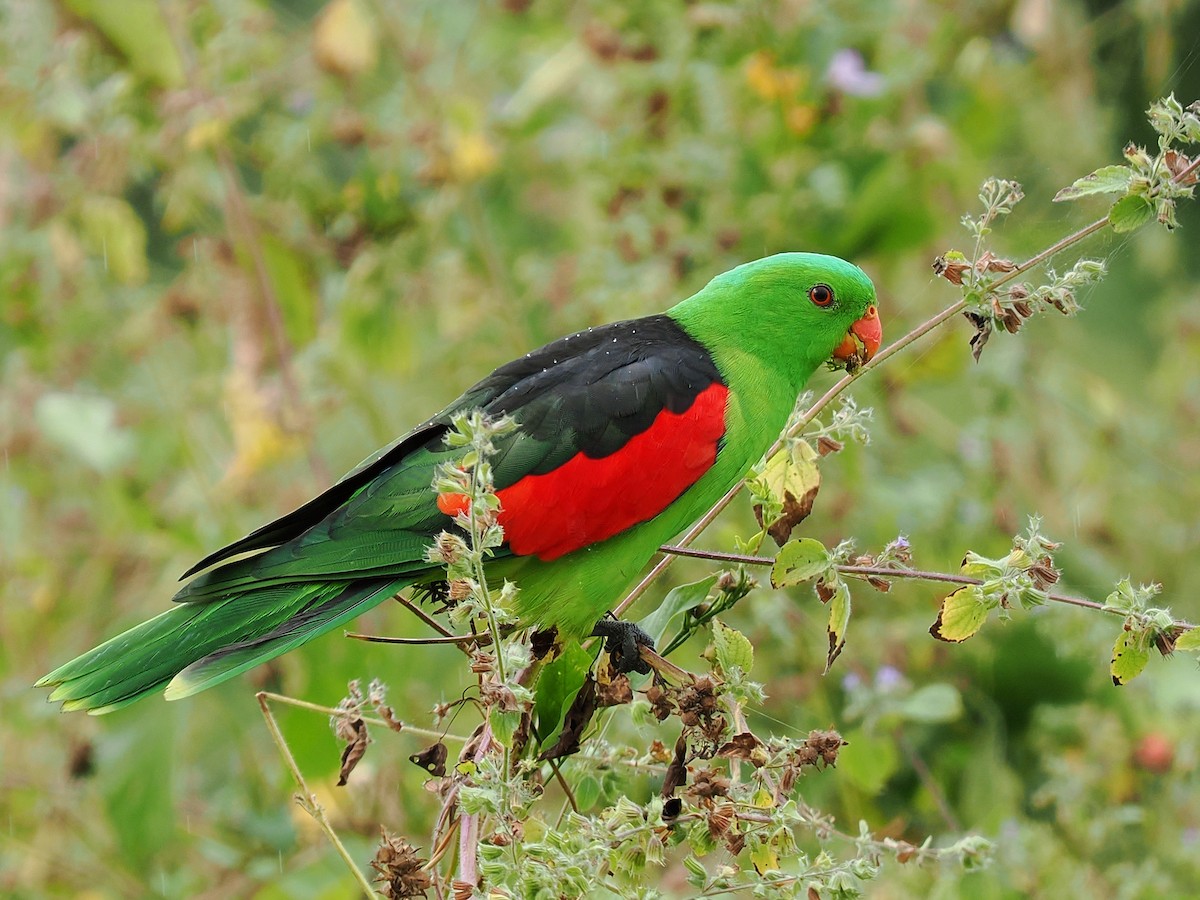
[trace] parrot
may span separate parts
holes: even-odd
[[[477,409],[492,417],[508,416],[517,427],[495,438],[492,471],[504,541],[486,561],[486,574],[514,582],[517,623],[557,631],[560,642],[594,635],[628,641],[605,614],[665,543],[695,521],[746,475],[784,429],[806,382],[823,364],[852,369],[875,356],[883,337],[874,284],[862,269],[838,257],[808,252],[786,252],[738,265],[664,313],[605,324],[566,336],[496,369],[438,413],[366,459],[331,487],[303,505],[205,557],[184,573],[172,607],[57,668],[37,681],[65,711],[112,712],[163,689],[169,701],[193,695],[324,634],[405,590],[444,581],[447,572],[427,552],[442,532],[453,531],[461,504],[433,487],[440,464],[460,459],[466,448],[445,441],[456,415]]]

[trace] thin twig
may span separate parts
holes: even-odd
[[[476,643],[480,646],[488,646],[493,642],[489,634],[469,635],[452,635],[435,637],[413,638],[394,637],[354,632],[344,632],[344,637],[356,640],[375,643],[424,646],[425,645],[452,644],[460,645]]]
[[[285,695],[264,691],[257,695],[271,701],[297,708],[333,716],[347,716],[347,711],[302,700]],[[403,732],[421,737],[464,743],[469,739],[464,736],[413,726],[405,722],[401,722]],[[364,723],[395,730],[394,724],[377,717],[359,715]]]
[[[906,738],[903,729],[899,727],[893,733],[894,739],[900,746],[925,789],[929,793],[945,824],[952,833],[961,834],[963,829],[940,786],[922,757]]]
[[[577,814],[581,812],[572,789],[561,771],[560,767],[555,759],[547,759],[549,764],[557,781],[564,792],[571,809]]]
[[[966,585],[982,585],[982,580],[958,574],[877,566],[837,565],[836,569],[842,574],[852,576],[906,579]],[[758,566],[773,566],[775,561],[772,557],[730,553],[691,548],[674,545],[664,545],[659,549],[669,555],[705,559],[717,562]],[[1052,601],[1122,616],[1126,613],[1089,599],[1056,593],[1046,593],[1046,598]],[[1191,631],[1198,626],[1184,621],[1176,620],[1172,625]]]
[[[863,366],[839,379],[829,390],[795,421],[791,428],[774,443],[766,454],[767,459],[778,451],[788,439],[794,438],[822,411],[855,380],[923,337],[965,309],[967,304],[965,299],[959,299],[885,348]],[[1109,222],[1107,216],[1073,233],[1021,264],[991,284],[993,289],[1046,260],[1057,253],[1103,228]],[[686,547],[708,527],[742,489],[745,482],[741,481],[727,492],[678,541],[677,547]],[[614,614],[620,617],[672,563],[676,554],[668,554],[659,560],[614,609]]]
[[[276,696],[265,692],[259,692],[256,696],[270,732],[284,760],[300,790],[296,797],[297,802],[317,823],[352,872],[359,886],[367,897],[375,896],[374,888],[350,855],[329,821],[323,807],[309,788],[293,755],[269,707],[269,700]]]
[[[444,636],[449,637],[454,636],[452,632],[423,610],[409,598],[401,594],[396,594],[393,599],[408,609],[416,615],[426,624]]]

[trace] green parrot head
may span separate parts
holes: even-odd
[[[882,332],[873,283],[859,267],[834,256],[790,251],[747,263],[714,278],[706,287],[671,310],[670,314],[728,365],[737,365],[739,359],[754,359],[784,375],[797,392],[817,368],[824,362],[853,370],[873,357],[880,347]]]

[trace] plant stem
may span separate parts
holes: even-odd
[[[317,823],[354,875],[359,886],[367,897],[375,896],[374,888],[350,855],[329,821],[323,807],[309,788],[269,706],[269,701],[278,697],[267,692],[259,692],[256,696],[273,739],[300,790],[296,797],[298,803]]]
[[[905,579],[966,585],[982,585],[981,580],[958,574],[877,566],[837,565],[836,569],[842,574],[851,576]],[[776,560],[770,557],[728,553],[719,551],[701,550],[675,545],[664,545],[659,549],[670,556],[684,556],[724,563],[760,566],[772,566]],[[1122,616],[1127,614],[1089,599],[1054,593],[1047,593],[1046,598],[1052,601]],[[1198,626],[1187,622],[1176,620],[1172,625],[1191,631]]]
[[[345,715],[345,711],[271,692],[264,692],[255,695],[269,701],[327,715],[338,716]],[[464,743],[469,739],[463,736],[417,727],[402,721],[403,732],[417,736],[434,739]],[[382,719],[366,715],[360,717],[363,722],[392,730],[393,726]]]
[[[998,287],[1010,281],[1071,245],[1106,227],[1110,223],[1106,216],[1064,238],[1045,250],[1019,265],[1013,270],[1002,275],[990,284],[988,292],[992,292]]]
[[[965,309],[966,299],[960,299],[937,313],[885,348],[855,372],[844,375],[791,426],[766,452],[767,459],[781,449],[786,441],[799,435],[807,425],[855,380],[920,339]],[[1071,234],[1016,267],[1012,272],[1006,273],[991,284],[991,291],[1108,225],[1107,216]],[[634,586],[614,609],[615,615],[620,616],[641,597],[671,564],[679,553],[671,552],[659,560],[649,572]],[[738,494],[744,485],[744,480],[729,490],[686,532],[678,539],[677,547],[686,547],[707,528]],[[1195,162],[1184,174],[1196,168]],[[1070,597],[1060,602],[1073,602]]]

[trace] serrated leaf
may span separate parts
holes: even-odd
[[[931,635],[937,639],[948,642],[960,642],[969,638],[979,631],[986,620],[989,610],[987,605],[979,595],[977,585],[968,585],[954,591],[943,600],[937,619],[929,630]]]
[[[1194,628],[1181,634],[1175,641],[1175,649],[1182,651],[1200,651],[1200,628]]]
[[[812,579],[826,571],[831,563],[828,551],[819,541],[811,538],[803,538],[789,542],[782,547],[776,557],[771,574],[772,587],[781,588],[798,584]]]
[[[1144,197],[1137,195],[1131,195],[1119,199],[1109,211],[1108,221],[1116,233],[1126,233],[1131,232],[1154,219],[1156,214],[1154,206]]]
[[[748,674],[753,666],[754,658],[753,646],[745,635],[714,618],[712,624],[713,641],[717,661],[723,672],[730,673],[734,666],[740,667],[743,674]]]
[[[1122,630],[1115,642],[1110,670],[1114,685],[1121,686],[1127,683],[1141,673],[1148,663],[1150,657],[1149,648],[1143,639],[1144,635],[1137,630]]]
[[[712,575],[693,583],[680,585],[670,591],[658,608],[638,622],[638,626],[652,638],[656,645],[660,645],[664,637],[673,626],[675,620],[691,609],[704,602],[716,580],[716,576]]]
[[[839,579],[830,603],[829,616],[827,629],[828,641],[827,661],[825,670],[826,674],[844,647],[851,613],[851,597],[849,589],[845,582]]]
[[[778,452],[769,459],[760,477],[771,493],[783,505],[780,514],[772,523],[761,522],[761,507],[755,506],[755,514],[779,547],[785,545],[795,527],[809,515],[820,487],[820,475],[817,452],[804,440],[796,440],[789,447]]]
[[[1126,166],[1113,165],[1103,167],[1077,180],[1071,185],[1059,191],[1053,199],[1056,203],[1094,194],[1120,192],[1127,190],[1133,173],[1131,168]]]

